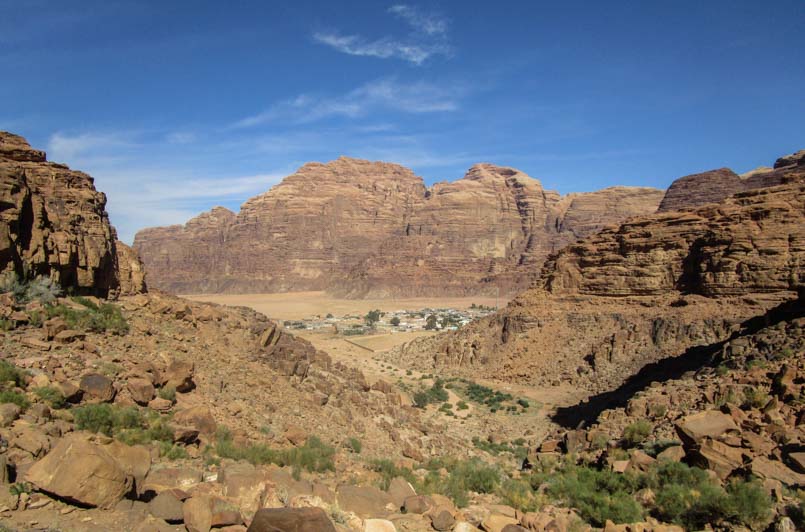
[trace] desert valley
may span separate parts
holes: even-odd
[[[793,0],[645,3],[449,2],[387,4],[373,0],[270,2],[40,1],[0,2],[0,260],[0,532],[644,532],[805,530],[805,162],[802,6]]]
[[[802,279],[805,256],[805,151],[779,158],[772,167],[741,176],[723,169],[680,178],[665,192],[622,188],[566,198],[542,190],[538,182],[512,169],[479,164],[457,183],[419,192],[394,204],[396,177],[410,173],[393,165],[346,160],[307,166],[234,214],[216,208],[180,227],[150,229],[137,235],[134,250],[117,240],[91,176],[49,161],[19,136],[1,133],[0,168],[3,186],[2,407],[2,514],[7,527],[68,530],[487,530],[670,530],[703,526],[792,527],[802,519],[801,490],[805,485],[805,322]],[[311,168],[318,174],[299,207],[277,197]],[[283,247],[236,252],[255,230]],[[185,297],[168,294],[188,287],[209,292]],[[289,227],[303,228],[316,238],[289,237]],[[421,212],[450,205],[441,217]],[[249,285],[275,293],[243,293]]]

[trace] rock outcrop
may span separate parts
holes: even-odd
[[[727,168],[723,168],[706,172],[685,176],[674,181],[666,193],[659,207],[658,212],[676,211],[691,208],[711,203],[717,203],[734,194],[744,191],[778,185],[782,184],[785,180],[797,175],[805,175],[805,149],[796,153],[778,158],[773,168],[762,167],[740,175]]]
[[[741,192],[716,205],[708,205],[692,210],[633,218],[617,228],[607,229],[563,250],[547,259],[539,285],[519,295],[502,311],[454,333],[418,340],[387,356],[424,368],[445,367],[520,382],[551,384],[570,382],[599,392],[617,386],[648,363],[683,354],[690,349],[725,339],[746,319],[764,313],[769,307],[796,296],[805,283],[805,179],[795,178],[785,185]]]
[[[276,292],[300,290],[327,290],[350,297],[401,295],[492,293],[497,287],[506,292],[526,286],[548,254],[581,237],[634,215],[653,213],[663,194],[655,189],[618,187],[587,194],[571,194],[565,197],[543,189],[538,181],[515,169],[485,164],[473,166],[462,180],[426,187],[421,179],[402,166],[342,157],[326,164],[309,163],[265,193],[246,202],[237,215],[219,206],[183,225],[148,229],[138,232],[134,245],[145,263],[152,286],[176,292]]]
[[[122,287],[124,291],[141,291],[144,287],[141,266],[133,253],[117,245],[115,230],[110,224],[105,208],[106,196],[95,189],[92,177],[61,164],[47,162],[44,151],[32,149],[23,137],[0,131],[0,273],[13,272],[20,276],[47,276],[59,283],[63,288],[104,297],[118,293]],[[124,271],[122,280],[119,266],[122,262]]]

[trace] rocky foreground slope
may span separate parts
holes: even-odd
[[[725,339],[745,320],[795,296],[805,280],[805,166],[802,159],[785,168],[785,184],[738,193],[721,202],[679,212],[665,212],[634,218],[613,229],[606,229],[549,257],[542,274],[540,285],[521,294],[502,311],[457,332],[416,341],[390,354],[389,360],[400,358],[421,368],[455,368],[471,373],[536,384],[570,382],[598,392],[612,389],[648,363],[681,354],[692,347]]]
[[[421,179],[402,166],[343,157],[325,164],[309,163],[264,194],[248,200],[237,214],[220,207],[198,216],[184,225],[148,229],[137,232],[134,245],[145,264],[152,286],[179,293],[216,292],[277,292],[303,290],[327,290],[349,297],[376,296],[459,295],[510,291],[527,285],[547,255],[573,241],[633,215],[655,212],[663,192],[648,188],[617,187],[596,192],[563,196],[543,189],[540,182],[515,169],[486,164],[476,165],[460,180],[427,188]]]

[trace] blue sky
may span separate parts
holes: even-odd
[[[675,177],[724,165],[743,172],[805,147],[805,11],[802,0],[633,2],[394,2],[138,1],[0,0],[0,128],[22,134],[54,160],[91,173],[108,197],[111,219],[127,242],[140,227],[182,222],[218,203],[236,210],[245,199],[265,190],[308,160],[326,161],[344,155],[409,165],[429,183],[460,178],[472,163],[484,161],[517,167],[562,193],[591,190],[619,184],[666,187]]]

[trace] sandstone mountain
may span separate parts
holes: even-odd
[[[220,207],[194,218],[185,225],[140,230],[133,245],[143,259],[152,286],[176,292],[276,292],[302,290],[327,290],[350,297],[493,293],[497,287],[506,292],[527,286],[548,254],[603,227],[635,215],[655,212],[663,193],[651,188],[615,187],[597,192],[563,195],[543,189],[538,181],[512,168],[478,163],[460,180],[427,188],[421,179],[402,166],[343,157],[325,164],[309,163],[264,194],[248,200],[237,214]]]
[[[116,235],[105,210],[106,198],[104,194],[95,190],[92,177],[82,172],[71,170],[65,165],[47,162],[44,151],[32,149],[24,138],[0,131],[0,260],[0,272],[14,272],[20,276],[48,276],[65,288],[106,297],[111,294],[142,292],[144,288],[144,273],[139,262],[126,245],[116,240]]]
[[[502,311],[457,332],[417,341],[389,355],[389,360],[404,360],[421,368],[451,367],[463,372],[500,377],[513,381],[545,384],[572,383],[597,391],[612,389],[649,362],[682,354],[692,347],[724,340],[743,321],[795,296],[805,280],[805,166],[789,166],[782,185],[740,192],[719,203],[680,212],[664,212],[632,219],[615,228],[604,230],[551,256],[545,264],[539,285],[519,295]]]

